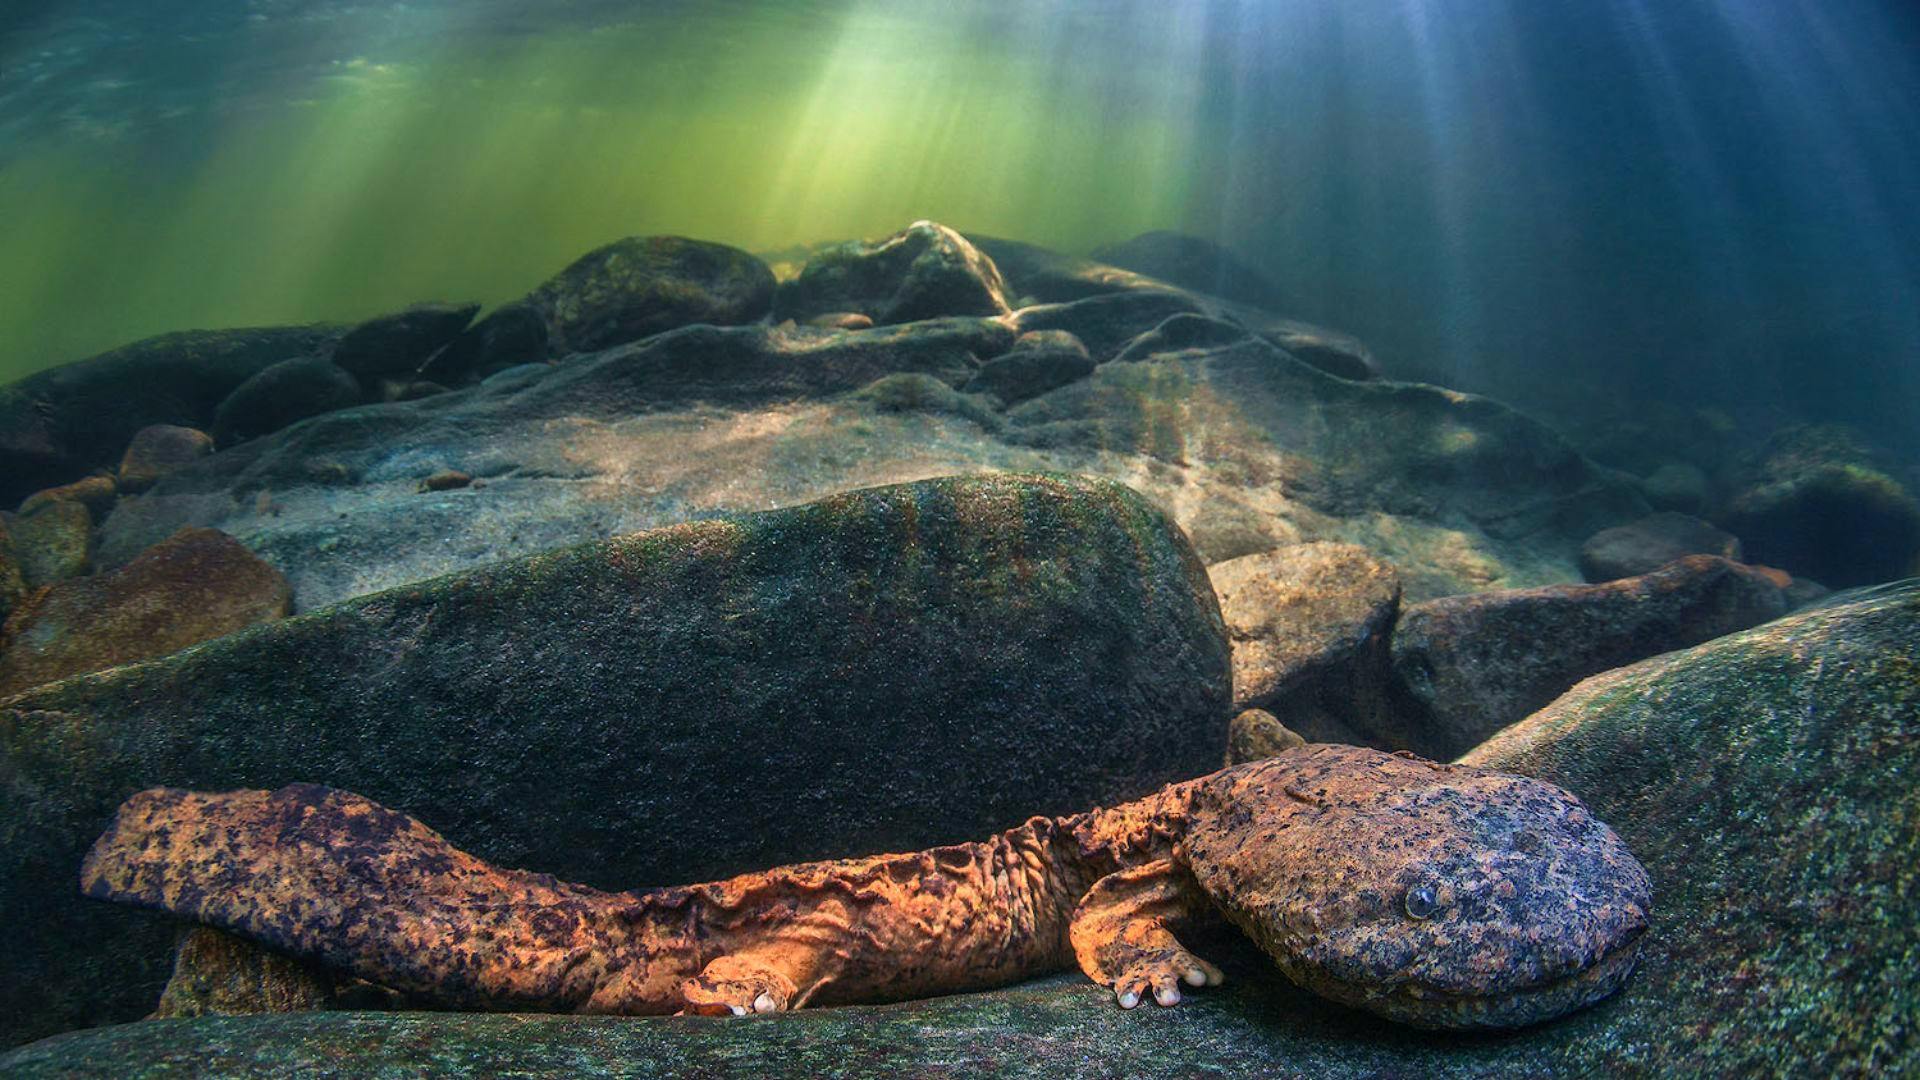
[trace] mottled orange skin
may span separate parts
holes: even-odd
[[[1219,970],[1182,948],[1174,933],[1184,921],[1224,913],[1266,947],[1294,981],[1335,998],[1425,1026],[1500,1026],[1540,1010],[1483,1007],[1511,991],[1502,978],[1517,970],[1528,987],[1597,969],[1606,980],[1551,999],[1558,1012],[1617,987],[1631,963],[1631,941],[1645,921],[1645,876],[1609,832],[1594,836],[1596,858],[1577,858],[1599,914],[1532,927],[1508,925],[1531,904],[1562,901],[1521,895],[1482,941],[1473,927],[1421,946],[1413,938],[1444,920],[1378,919],[1373,908],[1421,859],[1478,858],[1469,840],[1417,822],[1374,846],[1345,839],[1380,805],[1397,815],[1412,801],[1478,784],[1491,805],[1548,817],[1579,803],[1548,785],[1348,747],[1312,746],[1173,786],[1137,802],[1057,819],[1036,818],[987,840],[913,853],[800,864],[711,883],[611,894],[526,871],[499,869],[456,849],[421,823],[358,796],[310,785],[212,795],[157,788],[130,798],[88,856],[80,877],[86,895],[167,910],[426,999],[456,1007],[622,1014],[732,1013],[914,998],[1002,985],[1077,962],[1129,1006],[1149,996],[1172,1005],[1181,986],[1219,982]],[[1443,1001],[1386,992],[1405,982],[1409,952],[1441,957]]]

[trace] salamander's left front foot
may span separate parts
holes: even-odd
[[[792,979],[769,963],[747,955],[730,955],[717,958],[708,964],[699,975],[681,984],[681,994],[685,1004],[681,1013],[691,1015],[734,1016],[785,1011],[795,996],[796,986]]]
[[[1218,985],[1224,980],[1220,969],[1186,950],[1177,939],[1169,925],[1190,919],[1207,904],[1185,868],[1167,860],[1109,875],[1097,882],[1082,900],[1071,921],[1070,939],[1080,966],[1090,978],[1112,988],[1122,1009],[1133,1009],[1149,996],[1162,1007],[1180,1003],[1182,984],[1192,987]]]

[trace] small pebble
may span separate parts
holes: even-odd
[[[470,487],[474,482],[470,475],[456,470],[447,470],[431,475],[422,481],[419,490],[423,492],[440,492]]]

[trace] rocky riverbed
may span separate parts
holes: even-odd
[[[143,342],[0,389],[0,559],[0,910],[17,936],[0,990],[6,1044],[52,1036],[0,1062],[21,1074],[257,1073],[301,1060],[378,1073],[504,1062],[532,1074],[709,1072],[1102,1075],[1321,1075],[1881,1071],[1915,1064],[1904,1018],[1917,998],[1900,922],[1911,877],[1920,602],[1912,582],[1822,599],[1826,590],[1920,571],[1920,508],[1890,465],[1841,431],[1797,428],[1758,442],[1744,464],[1701,460],[1698,485],[1602,467],[1553,430],[1495,401],[1392,379],[1360,341],[1260,310],[1258,284],[1178,238],[1146,237],[1088,261],[922,222],[882,241],[825,247],[783,265],[685,238],[629,238],[595,250],[507,306],[430,302],[359,325],[192,332]],[[409,811],[482,856],[612,888],[667,883],[810,858],[930,845],[1133,795],[1301,736],[1456,756],[1562,783],[1620,831],[1656,877],[1656,927],[1643,969],[1619,998],[1561,1022],[1494,1040],[1416,1036],[1314,1001],[1226,942],[1232,985],[1168,1013],[1120,1014],[1076,978],[933,1002],[713,1023],[322,1012],[80,1028],[138,1020],[167,983],[172,925],[77,898],[78,859],[122,798],[143,787],[332,783]]]

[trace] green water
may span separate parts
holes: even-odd
[[[1072,249],[1181,220],[1195,177],[1181,167],[1202,137],[1175,74],[1178,41],[1138,41],[1127,73],[1061,65],[1059,54],[1037,47],[1059,38],[1021,20],[928,19],[911,4],[684,13],[514,34],[469,32],[382,49],[378,40],[318,60],[315,72],[238,103],[210,94],[132,131],[66,130],[40,140],[0,169],[0,198],[11,224],[0,236],[0,379],[173,328],[353,319],[430,296],[500,301],[520,294],[582,252],[621,235],[672,232],[763,250],[886,232],[920,217]]]

